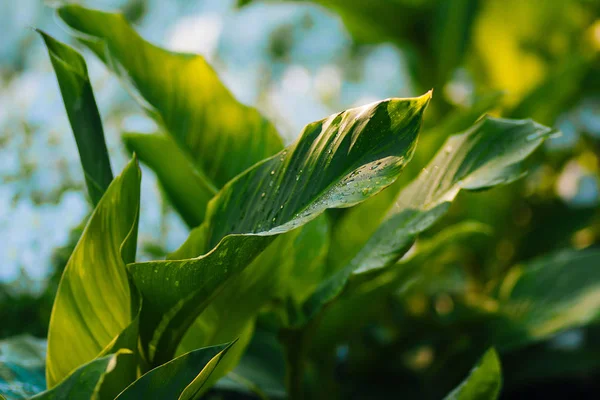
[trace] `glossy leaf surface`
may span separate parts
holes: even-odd
[[[328,264],[333,271],[338,270],[351,260],[375,232],[394,203],[401,189],[411,182],[431,160],[444,143],[447,138],[453,134],[469,129],[482,115],[498,105],[502,97],[502,93],[496,92],[482,97],[476,101],[473,106],[465,110],[457,110],[441,121],[428,129],[424,128],[419,139],[418,149],[410,163],[396,182],[376,196],[348,210],[335,222],[332,233],[331,248],[328,258]]]
[[[114,179],[94,211],[64,270],[53,307],[49,330],[46,378],[49,388],[53,387],[77,367],[92,360],[116,343],[135,350],[137,332],[130,332],[131,324],[135,322],[137,308],[132,310],[132,296],[126,271],[125,264],[134,261],[136,247],[141,175],[135,158],[125,168],[121,175]],[[127,347],[123,342],[123,338],[134,339]],[[125,335],[118,339],[125,329]]]
[[[213,249],[204,255],[190,260],[141,263],[130,265],[131,273],[153,315],[146,315],[146,323],[155,327],[161,324],[154,341],[166,341],[157,345],[164,357],[169,357],[187,329],[227,280],[240,272],[273,241],[276,235],[290,231],[312,220],[328,208],[347,207],[357,204],[391,184],[411,157],[421,122],[422,114],[430,98],[429,94],[413,99],[392,99],[348,110],[308,125],[297,142],[278,154],[258,164],[226,185],[210,203],[203,227],[198,229],[205,243],[204,249]],[[151,338],[144,339],[148,344]]]
[[[296,323],[304,323],[302,319],[313,315],[325,304],[334,298],[342,291],[351,275],[365,273],[372,270],[386,267],[396,262],[411,246],[417,235],[433,225],[446,211],[460,190],[479,190],[514,181],[522,175],[520,164],[549,136],[552,130],[529,120],[516,120],[498,119],[486,117],[464,133],[450,137],[434,158],[412,183],[401,191],[386,219],[356,256],[346,266],[320,285],[316,292],[309,298],[304,307],[304,316]]]

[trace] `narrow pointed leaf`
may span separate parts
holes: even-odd
[[[412,183],[401,191],[386,219],[356,256],[343,268],[324,281],[304,305],[304,315],[296,324],[302,324],[324,305],[336,297],[344,288],[351,275],[364,273],[394,264],[410,247],[417,235],[430,227],[443,216],[460,190],[479,190],[510,182],[522,176],[521,164],[553,131],[530,120],[516,120],[498,119],[486,117],[465,132],[450,137],[434,158]]]
[[[485,353],[477,365],[473,369],[465,380],[449,394],[443,400],[496,400],[499,396],[502,384],[502,379],[500,362],[496,351],[492,348]]]
[[[70,47],[56,40],[42,31],[38,30],[46,45],[60,88],[63,100],[74,136],[76,140],[89,194],[93,204],[97,204],[111,182],[113,178],[101,120],[96,104],[89,78],[85,61],[79,53]]]
[[[126,263],[134,261],[137,236],[137,228],[140,188],[140,172],[135,158],[126,167],[120,176],[115,178],[98,204],[68,262],[60,282],[51,317],[48,337],[47,382],[49,388],[53,387],[77,367],[96,358],[111,345],[119,341],[119,336],[136,318],[130,286],[125,267]]]
[[[195,227],[201,224],[204,219],[207,203],[217,192],[207,178],[201,174],[187,154],[184,153],[170,137],[158,134],[124,134],[123,139],[128,149],[139,157],[142,162],[150,167],[156,174],[168,198],[189,227]]]
[[[92,10],[75,5],[68,5],[58,8],[58,15],[73,31],[80,41],[88,47],[116,74],[120,77],[141,104],[175,141],[199,170],[216,187],[220,187],[247,168],[282,149],[282,142],[274,127],[254,109],[239,103],[220,81],[216,73],[201,56],[167,51],[146,41],[132,28],[123,15]]]
[[[280,234],[290,231],[314,219],[328,208],[347,207],[357,204],[391,184],[411,157],[421,123],[422,114],[430,98],[428,94],[415,99],[392,99],[345,111],[308,125],[297,142],[278,154],[256,165],[226,185],[210,203],[203,227],[199,229],[206,243],[203,249],[213,249],[204,255],[190,260],[141,263],[130,265],[130,271],[144,298],[145,304],[152,314],[145,314],[146,327],[142,331],[151,332],[160,324],[149,352],[159,349],[158,359],[168,359],[185,331],[228,279],[241,271]],[[145,337],[148,344],[151,338]]]
[[[213,372],[223,357],[235,343],[231,344],[215,346],[198,349],[178,357],[146,373],[128,387],[118,396],[116,400],[134,400],[151,398],[162,399],[177,399],[181,400],[196,399],[198,394],[209,381]]]
[[[32,400],[56,400],[79,399],[93,399],[98,398],[99,393],[102,383],[106,376],[112,372],[115,368],[123,359],[132,357],[131,353],[124,350],[117,353],[95,359],[78,368],[59,384],[49,390],[32,397]]]

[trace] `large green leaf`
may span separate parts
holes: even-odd
[[[202,313],[187,333],[180,346],[179,352],[185,352],[201,347],[233,340],[239,336],[254,319],[258,312],[267,302],[288,296],[301,295],[321,277],[322,269],[317,268],[323,259],[327,244],[327,217],[323,215],[304,226],[280,236],[275,240],[238,275],[230,279],[222,290]],[[198,255],[192,253],[184,257],[191,258]],[[238,343],[235,347],[243,349],[242,343]],[[184,255],[179,249],[178,256]],[[244,302],[238,302],[241,297]],[[304,270],[305,276],[300,275]]]
[[[49,327],[47,367],[46,373],[48,388],[53,387],[79,366],[94,359],[114,345],[135,349],[136,341],[135,325],[137,308],[125,267],[126,263],[133,262],[135,258],[141,175],[135,158],[125,168],[121,175],[114,179],[95,209],[64,270],[53,308]]]
[[[282,142],[274,127],[254,109],[240,104],[223,85],[215,72],[201,56],[167,51],[144,40],[129,24],[122,15],[86,9],[75,5],[68,5],[58,8],[58,15],[73,30],[75,35],[115,72],[127,85],[139,102],[175,141],[194,163],[198,170],[213,186],[218,188],[249,167],[282,149]],[[159,161],[163,169],[171,165],[171,160],[165,157]]]
[[[223,357],[235,343],[222,345],[198,349],[180,356],[146,373],[123,391],[116,399],[121,400],[133,400],[154,398],[159,399],[175,399],[184,400],[197,399],[200,393],[211,379],[211,375]]]
[[[328,244],[328,220],[324,214],[300,228],[281,235],[245,269],[238,275],[229,280],[226,285],[196,320],[186,333],[179,346],[178,353],[187,352],[194,349],[241,338],[233,349],[227,353],[214,375],[223,376],[237,364],[254,330],[254,321],[259,311],[270,302],[284,300],[288,298],[301,298],[321,279],[323,272],[322,267]],[[187,242],[178,252],[178,256],[183,256],[185,249],[194,249]],[[184,257],[192,257],[198,254],[190,253]]]
[[[477,365],[473,369],[465,380],[449,394],[443,399],[448,400],[496,400],[499,396],[502,384],[502,379],[500,362],[496,351],[492,348],[485,353]]]
[[[171,356],[185,331],[210,302],[229,278],[238,274],[280,234],[290,231],[312,220],[328,208],[352,206],[375,194],[393,182],[412,155],[420,126],[423,112],[430,99],[430,93],[415,99],[390,99],[339,113],[306,126],[299,140],[288,148],[248,170],[227,184],[209,204],[205,223],[193,235],[200,234],[206,244],[200,250],[212,249],[208,253],[193,259],[177,261],[173,260],[132,264],[130,270],[137,285],[143,294],[147,312],[144,316],[144,332],[151,333],[158,327],[150,347],[150,355],[157,351],[156,360],[166,360]],[[152,337],[144,336],[144,342],[150,344]]]
[[[350,277],[388,266],[394,263],[410,248],[418,234],[430,227],[443,215],[460,190],[479,190],[505,183],[509,183],[523,175],[521,164],[553,131],[530,120],[506,120],[486,117],[465,132],[450,137],[442,148],[428,165],[411,184],[402,190],[386,219],[356,256],[343,268],[324,281],[304,305],[304,313],[295,324],[302,324],[342,291]]]
[[[600,251],[596,250],[578,252],[563,252],[547,256],[522,266],[515,266],[502,282],[498,291],[498,318],[490,328],[493,342],[502,350],[514,349],[535,341],[539,341],[566,329],[586,325],[600,318],[600,280],[597,276],[597,267],[600,263]]]
[[[51,389],[35,396],[31,399],[42,400],[56,400],[79,399],[99,399],[101,387],[105,378],[114,371],[116,367],[123,359],[133,357],[132,353],[122,349],[120,352],[99,358],[97,358],[81,366],[67,376],[65,380]]]
[[[5,339],[0,342],[0,395],[4,395],[11,399],[26,399],[44,390],[46,386],[44,374],[44,369],[46,349],[46,341],[26,335],[22,335]]]
[[[140,160],[151,168],[156,174],[166,194],[175,208],[190,227],[198,226],[203,221],[206,210],[205,206],[217,191],[207,179],[195,168],[192,160],[177,145],[169,136],[158,134],[130,134],[123,134],[123,140],[130,151],[138,156]]]
[[[335,222],[333,226],[331,246],[328,258],[328,266],[334,271],[342,267],[352,259],[360,249],[376,231],[395,201],[401,189],[416,177],[432,158],[444,143],[448,136],[465,130],[471,127],[482,115],[498,105],[502,97],[502,92],[495,92],[484,96],[477,100],[472,107],[462,110],[456,110],[430,128],[424,128],[420,136],[418,148],[412,160],[395,183],[382,192],[357,206],[349,209],[339,218]]]
[[[111,182],[113,177],[101,121],[88,75],[86,63],[81,55],[70,47],[54,39],[42,31],[38,30],[46,45],[60,88],[67,113],[77,144],[89,194],[94,206],[98,203]]]

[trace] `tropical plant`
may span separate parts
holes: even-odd
[[[375,388],[366,382],[397,375],[412,381],[395,388],[411,398],[496,399],[503,383],[499,361],[568,329],[594,323],[600,309],[597,285],[599,250],[557,251],[499,272],[490,280],[467,268],[474,249],[493,239],[493,227],[467,218],[457,222],[452,209],[463,196],[483,196],[482,191],[515,182],[538,162],[533,153],[556,131],[529,119],[510,119],[481,116],[501,101],[496,93],[434,123],[425,123],[432,92],[413,98],[392,98],[343,111],[305,126],[296,142],[286,147],[274,126],[256,110],[237,101],[202,56],[167,51],[144,40],[122,15],[66,5],[56,11],[75,38],[105,64],[160,127],[152,134],[127,132],[121,137],[133,156],[120,174],[113,176],[102,125],[84,58],[74,49],[39,30],[54,69],[78,149],[90,199],[95,207],[63,272],[50,318],[45,369],[39,364],[46,348],[24,336],[0,343],[0,392],[10,398],[189,399],[205,396],[210,389],[273,398],[387,397],[389,382]],[[164,260],[136,262],[141,173],[139,160],[155,173],[166,197],[192,231],[187,240]],[[423,75],[436,84],[444,80],[464,51],[443,48],[431,73]]]

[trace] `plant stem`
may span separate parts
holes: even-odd
[[[306,328],[298,329],[286,329],[281,331],[280,335],[280,339],[283,345],[285,351],[286,365],[286,384],[289,400],[299,400],[304,399],[304,369],[306,350]]]

